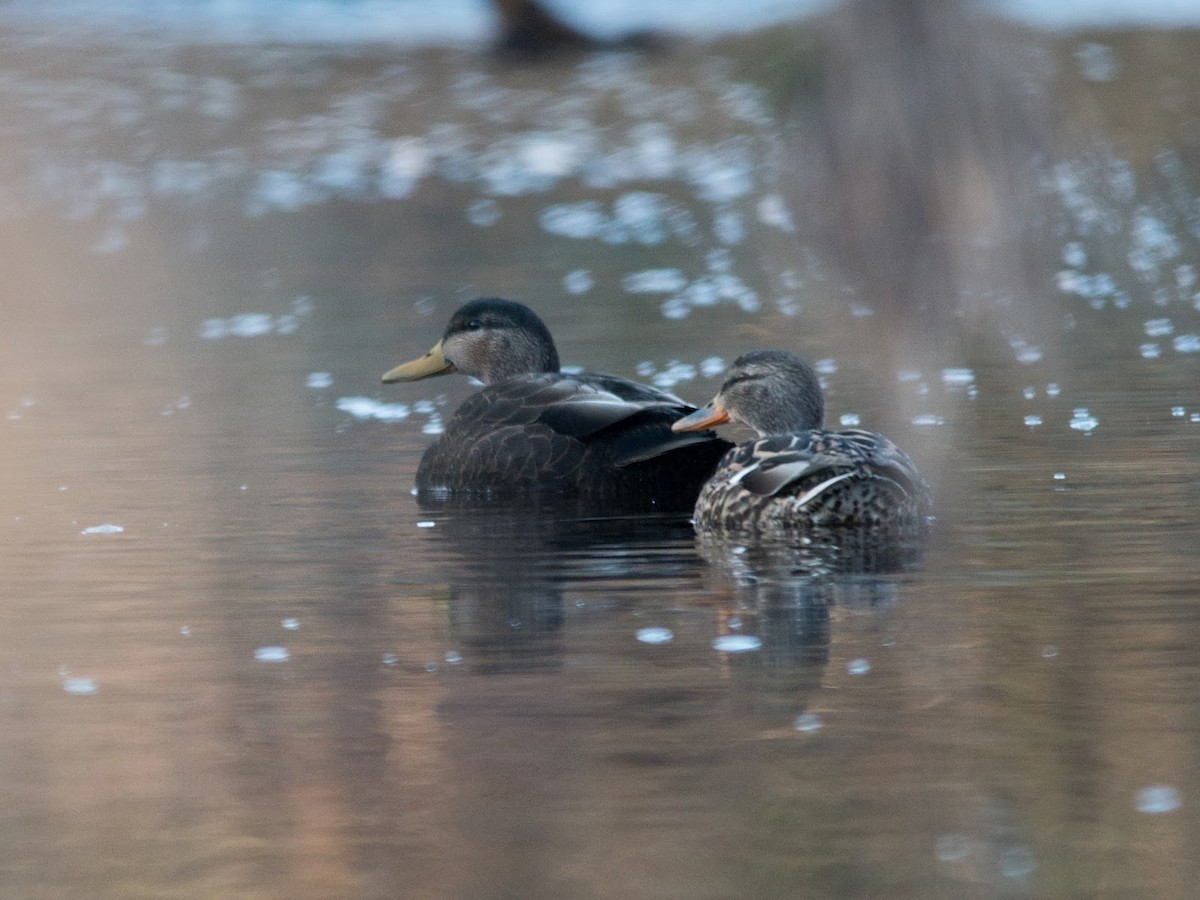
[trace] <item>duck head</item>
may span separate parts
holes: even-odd
[[[729,422],[741,422],[752,428],[760,435],[792,433],[821,428],[824,420],[824,400],[817,375],[809,365],[793,353],[780,350],[756,350],[742,355],[728,368],[719,392],[706,406],[675,422],[672,427],[674,431],[694,431]]]
[[[384,383],[413,381],[438,375],[459,372],[491,384],[519,375],[559,371],[560,365],[556,348],[546,325],[531,309],[517,302],[496,298],[480,298],[463,305],[453,315],[441,339],[423,356],[395,367],[381,376]]]

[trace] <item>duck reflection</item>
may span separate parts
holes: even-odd
[[[740,680],[750,687],[755,707],[762,711],[796,710],[819,686],[821,673],[829,658],[832,629],[830,611],[834,607],[888,608],[898,601],[900,588],[895,574],[910,570],[920,562],[921,535],[890,530],[816,530],[787,542],[751,542],[709,533],[696,538],[699,554],[734,594],[733,610],[723,621],[726,637],[753,632],[761,643],[757,653],[729,654],[730,666]]]
[[[437,501],[422,500],[422,509],[436,521],[431,535],[442,542],[448,588],[450,628],[473,669],[480,672],[515,672],[562,666],[560,630],[564,620],[564,593],[566,584],[632,578],[674,578],[700,570],[700,562],[690,550],[691,529],[687,520],[677,515],[599,515],[593,505],[576,500],[535,496],[482,503],[478,498]]]

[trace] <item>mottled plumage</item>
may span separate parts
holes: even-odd
[[[521,304],[492,298],[471,301],[454,314],[442,340],[424,357],[391,370],[384,381],[412,380],[456,370],[483,380],[485,389],[465,401],[451,417],[440,437],[425,451],[416,474],[417,491],[428,498],[446,494],[548,492],[576,496],[615,509],[656,509],[678,511],[690,509],[701,487],[730,445],[710,432],[677,435],[670,426],[695,409],[668,393],[615,376],[596,373],[561,374],[551,335],[537,316]]]
[[[708,406],[674,424],[676,430],[705,427],[727,421],[745,422],[761,435],[729,451],[701,491],[693,513],[697,529],[714,532],[740,531],[779,534],[828,527],[860,527],[910,529],[923,527],[931,509],[930,491],[910,458],[886,437],[863,430],[824,430],[824,404],[816,374],[799,357],[784,351],[754,351],[739,358],[731,367],[718,394]]]

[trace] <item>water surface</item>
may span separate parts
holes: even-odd
[[[498,67],[476,52],[284,45],[214,48],[105,42],[81,52],[13,38],[5,49],[0,214],[4,250],[0,528],[0,872],[12,897],[1189,897],[1197,881],[1200,468],[1197,99],[1185,76],[1193,37],[1094,37],[1050,45],[1044,85],[1098,113],[1104,138],[1036,159],[1046,233],[1033,291],[972,297],[987,312],[945,344],[883,352],[894,312],[834,266],[788,189],[789,150],[769,96],[739,75],[746,60],[698,47],[655,58],[605,54],[533,69]],[[381,388],[378,374],[431,345],[458,302],[482,292],[516,297],[545,314],[566,362],[653,381],[697,402],[712,396],[723,364],[750,346],[787,345],[819,361],[833,420],[888,432],[918,460],[939,494],[934,536],[925,548],[768,548],[695,540],[685,519],[597,517],[559,509],[422,509],[410,490],[420,452],[471,386],[454,378]]]

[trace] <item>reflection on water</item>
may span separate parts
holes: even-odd
[[[973,161],[940,186],[961,232],[940,262],[980,316],[909,357],[891,346],[886,303],[833,261],[819,209],[796,208],[784,169],[806,150],[778,127],[770,81],[748,83],[783,31],[710,50],[604,55],[530,70],[499,68],[467,51],[105,43],[62,51],[53,36],[5,35],[1,79],[0,466],[0,878],[12,897],[1189,897],[1195,893],[1200,641],[1196,572],[1200,407],[1195,36],[1183,34],[1018,37],[1032,64],[1016,83],[1065,112],[1047,117],[1045,153],[1029,162],[1033,194],[972,206]],[[376,377],[392,360],[421,352],[460,300],[483,292],[513,295],[543,312],[567,362],[653,382],[696,402],[711,397],[724,364],[749,347],[782,344],[812,357],[826,386],[831,421],[882,431],[907,448],[936,487],[938,520],[928,546],[835,540],[773,548],[697,541],[685,518],[621,517],[577,509],[420,507],[410,490],[419,454],[472,386],[445,379],[384,396]],[[1034,202],[1041,241],[1016,253],[996,232],[967,233],[1009,202]],[[1027,291],[1013,293],[1007,262],[993,281],[964,271],[977,244],[988,261],[1019,259]],[[802,101],[789,128],[817,130]],[[923,274],[904,262],[893,271],[919,285]]]

